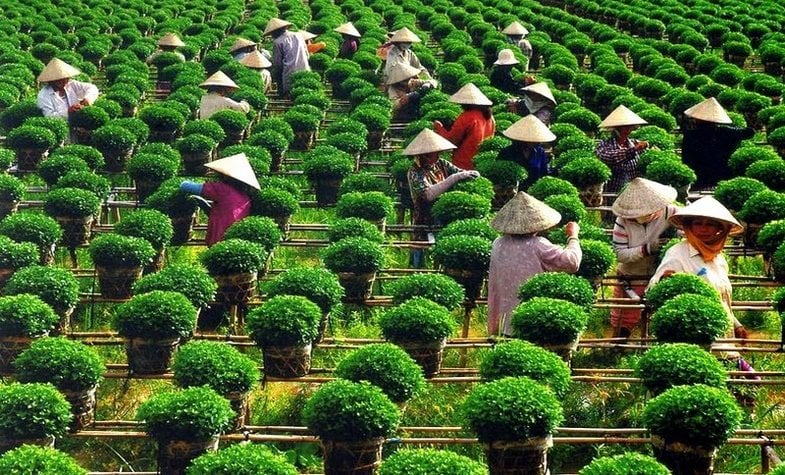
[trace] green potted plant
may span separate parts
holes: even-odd
[[[517,190],[519,183],[525,181],[527,177],[526,169],[520,165],[514,162],[506,160],[495,160],[495,153],[493,158],[483,159],[475,158],[475,167],[482,176],[488,179],[493,183],[494,193],[494,197],[492,203],[494,209],[500,209],[506,202],[510,200]]]
[[[742,176],[738,176],[727,180],[720,181],[714,191],[714,197],[730,210],[735,213],[741,210],[743,206],[752,195],[767,188],[763,183],[758,180]]]
[[[56,184],[61,177],[70,172],[81,172],[90,171],[87,163],[82,159],[75,155],[60,154],[52,156],[41,162],[38,166],[38,175],[45,181],[47,185],[51,187]]]
[[[302,110],[296,110],[293,107],[284,113],[282,117],[291,127],[294,131],[295,135],[295,139],[291,142],[290,148],[293,150],[310,150],[313,146],[315,139],[321,120],[321,113],[317,114],[309,113]]]
[[[280,171],[284,156],[289,146],[289,140],[282,134],[276,130],[268,129],[256,131],[244,142],[250,145],[263,147],[270,152],[272,160],[270,165],[270,169],[273,173]]]
[[[674,297],[663,304],[652,316],[650,326],[652,334],[661,342],[677,342],[692,343],[700,345],[709,345],[717,338],[723,336],[730,326],[729,316],[718,299],[694,294],[682,294]]]
[[[445,274],[455,279],[466,291],[466,298],[470,301],[475,300],[479,295],[482,283],[488,271],[492,242],[482,237],[476,236],[456,235],[442,238],[437,241],[432,253],[434,262],[442,268]]]
[[[209,303],[213,301],[217,287],[215,281],[204,268],[198,265],[182,263],[174,263],[166,266],[157,272],[143,276],[133,285],[133,293],[136,295],[149,292],[154,290],[175,291],[184,295],[196,309],[201,310],[207,307]]]
[[[431,213],[435,221],[445,226],[456,220],[476,218],[483,218],[490,213],[491,205],[491,201],[489,198],[463,191],[449,191],[440,196],[434,203],[431,210]]]
[[[480,377],[485,382],[497,380],[506,377],[518,377],[525,376],[543,384],[553,390],[557,397],[564,398],[570,385],[570,370],[566,363],[556,354],[526,341],[514,340],[498,344],[482,357],[479,368]]]
[[[595,300],[595,292],[588,280],[578,276],[569,274],[562,272],[545,272],[534,275],[520,286],[518,296],[522,303],[537,297],[546,297],[564,300],[574,303],[583,307],[588,310],[593,304]]]
[[[0,339],[0,373],[7,374],[11,371],[13,360],[24,350],[28,348],[34,339],[45,336],[54,328],[58,321],[58,317],[49,305],[35,295],[28,294],[0,296]]]
[[[316,200],[320,207],[336,203],[339,188],[343,179],[349,175],[354,170],[354,162],[349,155],[330,146],[316,146],[305,158],[303,162],[303,172],[314,187],[316,194]]]
[[[355,192],[368,192],[372,191],[381,192],[386,195],[391,194],[392,190],[389,184],[388,180],[384,179],[366,171],[360,171],[350,175],[343,180],[340,187],[339,192],[341,196],[348,193]]]
[[[34,342],[14,360],[13,365],[17,380],[23,383],[51,383],[63,394],[70,405],[74,418],[69,430],[76,432],[92,424],[95,418],[96,388],[102,380],[106,369],[100,356],[96,350],[77,341],[72,341],[62,337],[40,339]]]
[[[25,183],[20,179],[12,175],[4,174],[0,174],[0,220],[8,215],[16,212],[19,204],[24,197],[27,190]]]
[[[267,187],[252,196],[252,214],[273,218],[283,236],[288,236],[291,216],[297,212],[300,208],[298,200],[288,191],[280,188]]]
[[[94,105],[92,106],[84,107],[69,114],[69,123],[71,128],[72,138],[76,144],[85,145],[92,145],[92,137],[93,131],[106,124],[110,119],[109,114],[101,108]]]
[[[175,160],[167,159],[159,155],[152,153],[144,153],[140,152],[132,156],[128,161],[125,168],[127,173],[135,182],[137,201],[143,202],[160,187],[162,183],[176,176],[180,166],[180,162],[179,158]]]
[[[579,195],[577,188],[572,184],[566,180],[559,178],[550,176],[546,176],[539,179],[530,186],[526,191],[530,195],[540,200],[544,200],[548,197],[554,195],[559,195],[564,194],[573,196],[577,198]]]
[[[318,328],[322,313],[318,306],[304,297],[291,295],[279,295],[269,299],[260,306],[249,312],[246,324],[250,337],[262,348],[265,376],[288,378],[304,376],[310,369],[312,344],[318,335]]]
[[[69,248],[72,258],[72,262],[76,265],[75,247],[88,244],[93,223],[100,209],[101,202],[95,194],[89,191],[76,188],[56,188],[47,193],[44,199],[43,208],[45,213],[55,218],[63,231],[62,242]]]
[[[219,435],[230,427],[234,414],[227,400],[208,387],[194,387],[182,390],[155,394],[140,405],[136,415],[137,420],[142,422],[146,431],[158,444],[158,466],[162,474],[183,475],[186,468],[194,458],[217,448]]]
[[[182,245],[189,241],[192,231],[194,217],[198,209],[196,201],[188,198],[188,194],[179,190],[180,179],[172,179],[166,181],[152,194],[144,201],[145,205],[150,208],[160,211],[168,215],[171,219],[175,232],[171,241],[173,245]]]
[[[6,146],[15,152],[19,171],[24,172],[32,171],[36,169],[39,162],[43,159],[47,152],[57,144],[57,140],[54,134],[50,130],[43,127],[28,125],[22,125],[8,132],[5,143]]]
[[[401,348],[391,343],[370,344],[354,351],[339,362],[334,372],[337,377],[357,382],[362,381],[367,381],[381,389],[395,403],[404,404],[426,385],[422,368]]]
[[[95,238],[90,244],[88,250],[94,264],[98,279],[101,295],[106,298],[115,299],[125,299],[130,298],[132,285],[141,277],[144,266],[150,264],[155,256],[155,251],[150,243],[142,238],[121,235],[116,233],[105,233]]]
[[[580,244],[583,254],[577,275],[585,278],[591,282],[595,289],[599,288],[602,278],[615,264],[616,260],[616,256],[611,245],[604,242],[590,239],[581,239]]]
[[[105,166],[107,171],[111,173],[118,173],[124,171],[126,163],[132,153],[134,148],[137,144],[136,136],[126,128],[115,124],[109,123],[100,127],[93,132],[92,139],[92,143],[102,154],[105,160]]]
[[[210,137],[196,133],[193,134],[187,135],[176,142],[176,146],[181,155],[185,173],[188,175],[204,175],[206,171],[203,165],[208,162],[213,154],[217,146],[217,142]]]
[[[17,270],[6,284],[3,292],[7,295],[31,294],[37,296],[44,302],[50,306],[59,317],[59,323],[52,333],[53,334],[66,332],[70,326],[70,317],[79,301],[79,283],[73,272],[63,268],[37,265],[31,265]]]
[[[174,358],[172,365],[175,384],[182,388],[206,386],[212,389],[217,393],[229,400],[236,416],[231,430],[240,429],[245,423],[245,417],[248,407],[248,394],[258,382],[260,378],[260,373],[256,363],[252,360],[227,343],[214,341],[191,341],[180,348]]]
[[[581,199],[586,206],[592,206],[594,207],[602,205],[602,192],[604,183],[609,180],[611,175],[609,167],[597,158],[577,158],[568,163],[559,170],[559,177],[569,181],[579,189]]]
[[[449,276],[435,273],[414,273],[394,280],[388,285],[388,290],[392,298],[393,305],[399,305],[415,297],[423,297],[451,310],[459,308],[465,300],[465,295],[463,287]]]
[[[178,111],[174,108],[170,107],[163,103],[146,106],[138,112],[138,118],[145,122],[151,130],[150,141],[157,142],[172,143],[180,134],[185,123],[186,118]]]
[[[257,444],[236,444],[213,452],[209,452],[198,457],[187,467],[186,475],[255,475],[262,473],[269,475],[295,475],[299,473],[296,467],[288,460],[286,456],[265,445]]]
[[[645,293],[646,305],[653,313],[663,306],[666,302],[675,297],[684,294],[695,294],[704,296],[719,301],[720,296],[716,290],[708,284],[705,280],[698,276],[690,273],[679,272],[672,275],[669,278],[660,280]]]
[[[120,336],[126,339],[126,352],[130,372],[137,374],[157,374],[165,372],[169,365],[170,360],[180,341],[191,336],[196,322],[196,309],[186,297],[178,292],[156,290],[135,296],[128,301],[116,307],[114,314],[114,325]]]
[[[744,176],[758,180],[763,183],[769,188],[776,191],[780,191],[785,190],[785,161],[779,158],[768,160],[757,161],[749,165]]]
[[[0,386],[0,427],[2,435],[0,439],[0,453],[4,453],[11,449],[25,444],[53,446],[55,438],[62,436],[66,433],[72,418],[70,406],[63,396],[52,385],[39,383],[12,383]]]
[[[227,230],[223,239],[241,239],[259,244],[263,247],[267,254],[271,254],[276,247],[284,237],[284,234],[273,219],[267,216],[249,216],[232,224]]]
[[[733,397],[727,390],[698,384],[699,385],[680,386],[669,389],[647,403],[643,413],[643,422],[651,434],[655,457],[675,473],[712,473],[714,458],[718,449],[734,432],[740,425],[742,413]]]
[[[45,128],[54,133],[56,140],[55,146],[62,146],[69,135],[69,127],[67,121],[59,117],[31,117],[26,119],[22,125],[31,125]]]
[[[0,234],[7,236],[17,242],[31,242],[37,245],[40,253],[40,263],[45,265],[54,262],[54,251],[56,242],[62,237],[62,231],[56,220],[40,212],[28,211],[21,211],[5,217],[0,223]]]
[[[25,445],[6,452],[0,458],[0,470],[4,473],[35,473],[43,475],[88,475],[87,471],[79,465],[75,459],[68,455],[53,448],[47,447],[39,447],[32,445]]]
[[[466,456],[447,450],[441,450],[434,448],[422,448],[418,449],[403,449],[396,452],[382,462],[378,475],[442,475],[459,473],[463,475],[486,475],[488,471],[486,466],[481,463]]]
[[[390,107],[384,108],[383,106],[375,107],[371,105],[362,105],[354,109],[350,115],[350,118],[362,123],[365,125],[368,131],[367,140],[367,146],[368,150],[377,150],[381,147],[386,131],[390,127],[392,114]]]
[[[671,471],[651,456],[635,452],[627,452],[625,454],[595,458],[592,462],[579,471],[579,475],[605,475],[609,474],[628,475],[670,475]]]
[[[220,143],[224,147],[230,145],[241,143],[244,137],[250,121],[244,113],[239,111],[229,109],[225,109],[214,113],[210,116],[209,120],[213,121],[219,124],[227,137]]]
[[[246,303],[255,293],[258,272],[262,270],[267,257],[264,248],[259,244],[241,239],[227,239],[214,244],[199,256],[202,263],[218,285],[218,301],[230,305],[237,305]]]
[[[163,269],[166,247],[170,242],[174,234],[174,230],[170,218],[162,212],[152,209],[139,209],[122,217],[120,221],[115,224],[114,228],[114,232],[121,235],[142,238],[149,242],[156,252],[156,254],[151,265],[146,268],[147,272],[152,272]]]
[[[196,120],[188,121],[184,126],[182,135],[185,137],[196,134],[205,136],[211,138],[216,144],[225,141],[226,135],[222,127],[217,122],[206,119],[198,119]]]
[[[572,353],[576,348],[579,339],[588,322],[588,315],[585,308],[571,302],[564,300],[547,297],[535,297],[518,305],[513,311],[511,323],[515,336],[552,350],[569,363]]]
[[[548,448],[552,446],[551,434],[563,419],[562,407],[555,395],[550,389],[526,377],[513,378],[509,377],[476,386],[467,396],[461,408],[465,427],[475,433],[485,449],[487,463],[492,473],[501,473],[514,471],[521,473],[534,473],[545,471],[547,466],[546,456]]]
[[[340,219],[329,225],[328,230],[328,240],[332,243],[348,237],[362,237],[374,242],[382,243],[384,240],[384,236],[377,226],[366,220],[358,217],[350,217],[348,218]]]
[[[646,351],[637,362],[636,374],[642,381],[645,387],[655,396],[674,386],[700,384],[718,388],[725,388],[728,376],[726,370],[717,358],[708,352],[696,345],[681,343],[672,343],[655,346]]]
[[[381,331],[385,339],[402,347],[421,366],[426,377],[432,377],[439,373],[446,340],[455,330],[457,325],[453,316],[446,308],[424,297],[413,297],[383,313],[379,320]]]
[[[337,274],[340,281],[346,292],[344,301],[355,302],[362,302],[370,296],[376,273],[385,265],[385,254],[380,244],[361,237],[349,237],[331,244],[322,252],[322,257],[325,267]]]
[[[744,221],[746,225],[744,239],[747,244],[754,245],[758,233],[764,224],[774,220],[785,218],[785,194],[767,189],[765,189],[751,195],[743,205],[738,213],[738,218]]]
[[[322,385],[305,404],[303,411],[303,419],[308,428],[318,436],[323,446],[325,473],[356,473],[360,466],[365,471],[374,471],[381,461],[381,452],[385,438],[393,434],[399,422],[400,416],[399,410],[379,388],[367,382],[353,382],[339,379]]]
[[[752,53],[752,46],[746,42],[740,41],[729,41],[722,44],[723,53],[725,60],[741,68],[743,68],[747,59]]]
[[[392,215],[393,205],[392,199],[381,192],[377,191],[369,191],[367,192],[352,192],[341,195],[336,204],[335,212],[337,217],[341,218],[358,217],[378,224],[383,233],[387,216]]]
[[[38,251],[36,246],[32,243],[25,242],[21,243],[17,243],[8,237],[0,235],[0,287],[4,286],[18,269],[36,264],[38,261]]]

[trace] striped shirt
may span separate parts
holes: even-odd
[[[617,258],[617,272],[622,275],[651,276],[655,271],[657,262],[656,255],[645,256],[643,251],[642,246],[650,242],[658,240],[671,226],[667,219],[676,212],[677,207],[673,205],[668,205],[660,216],[645,224],[640,224],[633,219],[616,218],[612,234],[613,245]]]
[[[638,165],[639,153],[635,146],[640,142],[635,139],[628,139],[625,143],[619,144],[616,138],[614,137],[606,140],[600,141],[596,147],[595,152],[599,159],[608,165],[612,173],[611,179],[606,184],[604,189],[608,192],[617,192],[622,188],[624,184],[641,175]]]

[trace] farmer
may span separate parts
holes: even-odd
[[[186,61],[185,55],[175,50],[179,47],[186,45],[175,33],[168,33],[157,41],[158,50],[146,59],[146,64],[151,64],[158,55],[165,52],[173,53],[179,57],[182,62]]]
[[[216,112],[227,109],[236,110],[245,113],[250,112],[250,105],[245,101],[237,102],[226,96],[239,89],[236,83],[223,72],[218,71],[199,85],[207,89],[207,94],[202,95],[199,112],[200,119],[207,119]]]
[[[387,90],[389,98],[392,102],[393,119],[404,121],[412,120],[419,117],[419,107],[420,99],[429,91],[437,87],[438,85],[435,80],[431,79],[424,80],[419,78],[421,70],[405,64],[399,64],[396,68],[392,70],[388,76]]]
[[[534,115],[530,114],[520,119],[505,130],[502,134],[513,141],[511,145],[499,151],[498,159],[512,161],[519,164],[527,170],[527,179],[519,185],[519,189],[525,189],[540,178],[550,174],[550,158],[541,144],[556,141],[556,136]]]
[[[388,50],[386,56],[382,79],[382,84],[391,84],[389,77],[391,73],[403,65],[418,69],[427,79],[431,77],[428,71],[424,68],[416,54],[411,49],[412,43],[422,41],[412,31],[404,27],[395,32],[389,41],[392,45]]]
[[[527,58],[527,62],[524,66],[524,71],[528,71],[528,64],[532,56],[533,49],[531,44],[525,37],[529,32],[524,26],[517,21],[513,21],[512,23],[502,30],[503,34],[507,35],[509,43],[513,44],[519,47],[523,55]]]
[[[638,163],[640,154],[648,148],[648,142],[629,138],[630,134],[635,127],[648,123],[623,105],[618,105],[600,124],[600,128],[611,130],[611,137],[598,143],[594,151],[599,159],[610,167],[612,174],[610,179],[605,186],[605,190],[609,192],[617,192],[627,183],[641,174]]]
[[[359,48],[361,35],[351,22],[347,22],[333,29],[333,31],[340,33],[342,37],[342,42],[339,48],[337,57],[344,59],[351,59],[355,53]]]
[[[460,168],[470,170],[474,169],[473,159],[478,150],[480,143],[485,139],[494,135],[495,131],[495,121],[490,107],[494,104],[472,83],[468,83],[449,98],[449,102],[460,104],[463,110],[449,129],[438,120],[434,122],[434,130],[440,135],[458,147],[453,153],[452,163]]]
[[[291,86],[291,74],[300,71],[310,71],[308,60],[308,50],[305,42],[300,35],[289,31],[290,22],[273,17],[266,25],[264,35],[270,35],[273,39],[272,77],[278,88],[279,96],[288,97]]]
[[[255,50],[243,57],[239,62],[249,68],[258,71],[261,77],[263,85],[263,91],[265,94],[269,93],[272,87],[272,77],[269,69],[272,64],[260,51]]]
[[[37,106],[42,112],[45,117],[57,117],[67,120],[71,112],[77,111],[86,106],[93,104],[99,95],[99,89],[93,84],[72,79],[81,73],[78,69],[57,58],[52,58],[36,79],[40,82],[46,84],[37,95]]]

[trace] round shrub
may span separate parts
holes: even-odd
[[[57,143],[54,133],[43,127],[28,125],[24,125],[13,129],[6,135],[6,146],[14,150],[27,149],[48,149],[54,147]]]
[[[780,160],[779,155],[773,150],[755,145],[749,146],[743,146],[735,150],[728,160],[728,165],[731,171],[736,175],[744,175],[750,165],[758,161],[771,160]],[[785,119],[785,114],[783,118]]]
[[[354,168],[354,162],[348,154],[328,146],[317,146],[304,158],[303,165],[303,171],[310,181],[320,178],[343,178],[351,174]]]
[[[141,404],[137,412],[136,418],[143,422],[146,431],[160,443],[175,440],[205,441],[229,428],[235,415],[228,401],[209,388],[205,387],[193,387],[182,390],[155,394]]]
[[[561,226],[571,221],[579,222],[585,219],[588,214],[585,206],[582,202],[579,197],[571,195],[562,194],[558,195],[553,195],[546,197],[543,202],[560,213],[562,218],[557,226]]]
[[[747,177],[758,180],[774,191],[780,192],[785,191],[785,161],[779,158],[772,160],[757,161],[749,165],[745,173]]]
[[[603,183],[609,180],[611,175],[610,168],[597,158],[590,158],[577,158],[571,161],[559,170],[559,176],[573,184],[578,188],[584,188]]]
[[[422,368],[401,348],[391,343],[369,344],[352,352],[339,362],[334,373],[337,377],[357,382],[366,381],[380,388],[394,403],[405,403],[426,386]]]
[[[0,234],[7,236],[17,242],[32,242],[41,248],[45,248],[54,245],[62,236],[62,230],[58,224],[54,219],[39,212],[27,211],[21,211],[5,217],[0,223]]]
[[[490,263],[490,257],[492,242],[482,237],[476,236],[455,235],[446,237],[439,239],[433,249],[432,254],[435,262],[444,268],[451,269],[459,269],[482,272],[487,271]]]
[[[231,275],[239,273],[248,273],[257,272],[262,268],[267,257],[263,247],[259,244],[241,239],[227,239],[219,242],[209,248],[199,256],[202,263],[207,269],[210,274],[214,276]]]
[[[445,226],[439,234],[440,238],[458,235],[463,235],[478,236],[491,241],[495,240],[500,234],[492,228],[487,219],[470,218],[454,221]]]
[[[0,269],[18,269],[33,265],[38,262],[38,250],[34,244],[26,242],[18,243],[5,236],[0,235]]]
[[[283,234],[274,220],[266,216],[250,216],[232,224],[226,231],[223,239],[240,239],[260,244],[269,254],[274,249],[283,238]]]
[[[334,272],[351,272],[360,274],[364,273],[377,272],[384,266],[385,260],[385,254],[380,244],[373,242],[361,237],[350,237],[330,244],[322,253],[322,257],[325,267]]]
[[[3,291],[7,295],[33,294],[38,297],[58,314],[62,314],[75,307],[79,300],[79,282],[71,271],[62,268],[47,266],[31,265],[16,271],[6,284]]]
[[[335,211],[337,217],[342,218],[357,217],[371,221],[379,221],[385,218],[393,212],[393,202],[388,196],[378,191],[369,191],[367,192],[354,192],[343,194],[338,200]]]
[[[0,472],[7,473],[46,475],[87,475],[88,471],[83,468],[70,456],[53,448],[30,445],[23,445],[7,452],[0,457]]]
[[[51,216],[56,217],[64,217],[83,218],[96,215],[100,208],[100,200],[92,192],[76,188],[58,188],[52,190],[45,196],[43,206],[46,213]]]
[[[653,286],[647,291],[645,296],[647,305],[654,311],[662,307],[666,302],[675,297],[684,294],[692,294],[701,295],[719,301],[720,296],[716,290],[712,287],[702,278],[693,274],[680,272],[672,275],[668,278],[661,280]]]
[[[186,123],[183,128],[183,136],[186,137],[193,135],[198,135],[205,136],[211,139],[216,143],[220,143],[226,138],[226,134],[217,122],[205,119],[196,119],[198,120],[193,120]]]
[[[247,317],[246,327],[249,332],[249,336],[261,347],[275,347],[302,346],[307,345],[314,341],[318,335],[318,328],[322,313],[319,307],[305,297],[290,295],[279,295],[270,298],[261,305],[250,312]]]
[[[722,388],[726,387],[727,373],[724,367],[716,357],[696,345],[681,343],[674,343],[655,346],[646,351],[637,362],[636,375],[641,378],[645,387],[655,395],[675,386],[683,385],[702,384],[713,387]]]
[[[525,191],[532,196],[540,200],[545,200],[548,196],[564,194],[578,197],[579,193],[576,186],[566,180],[559,178],[550,176],[546,176],[539,179]]]
[[[763,224],[773,220],[785,218],[785,194],[766,189],[754,194],[744,203],[737,216],[748,223]]]
[[[62,394],[49,384],[35,383],[13,383],[0,386],[0,429],[5,437],[9,439],[40,439],[50,437],[58,437],[64,435],[67,431],[72,418],[71,407]]]
[[[366,220],[358,217],[349,217],[337,221],[331,224],[328,229],[328,240],[332,243],[348,237],[361,237],[369,240],[373,242],[382,243],[384,240],[384,236],[377,226]]]
[[[730,210],[740,211],[750,197],[758,192],[768,189],[761,181],[750,178],[741,176],[727,180],[723,180],[718,183],[714,193],[714,197]]]
[[[434,342],[442,340],[450,336],[457,327],[454,317],[446,308],[424,297],[413,297],[383,313],[379,320],[381,331],[385,339],[396,343],[412,341],[423,342]]]
[[[235,444],[214,452],[209,452],[200,456],[193,460],[187,469],[187,475],[255,475],[262,473],[269,475],[297,475],[298,471],[295,466],[290,463],[284,455],[274,452],[270,447],[259,444]]]
[[[13,361],[16,376],[18,381],[24,383],[50,383],[60,390],[71,391],[82,391],[92,388],[101,382],[106,369],[102,359],[96,350],[80,342],[59,337],[39,339],[35,341]]]
[[[394,305],[399,305],[415,297],[422,297],[449,309],[455,309],[461,306],[465,298],[465,293],[463,287],[450,277],[442,274],[432,273],[416,273],[399,278],[390,283],[388,289]]]
[[[456,183],[451,189],[451,191],[458,191],[471,194],[485,198],[490,201],[494,198],[495,193],[492,182],[487,178],[483,177],[479,177],[469,180],[463,180]]]
[[[659,462],[654,458],[650,456],[635,452],[627,452],[625,454],[595,458],[591,463],[580,470],[578,475],[671,475],[670,470]]]
[[[114,313],[114,325],[120,335],[127,338],[139,338],[157,340],[173,338],[186,338],[191,335],[196,322],[196,309],[186,297],[178,292],[153,290],[147,293],[133,296],[130,300],[117,306]]]
[[[588,315],[585,309],[569,301],[546,297],[536,297],[518,305],[513,311],[511,324],[515,336],[536,344],[545,345],[559,345],[568,344],[577,340],[586,327],[588,320]]]
[[[782,243],[785,242],[785,220],[777,220],[764,224],[757,235],[756,242],[757,247],[763,251],[765,255],[771,256]]]
[[[50,186],[54,185],[62,177],[68,173],[75,172],[83,172],[90,171],[86,162],[77,156],[71,155],[57,155],[49,158],[41,162],[38,166],[38,175]]]
[[[431,213],[435,220],[445,225],[459,219],[482,218],[489,214],[491,207],[491,203],[489,199],[476,195],[460,191],[450,191],[443,194],[434,202]]]
[[[252,196],[252,213],[263,216],[274,218],[292,216],[300,209],[298,200],[292,194],[286,190],[278,188],[271,188],[267,187],[259,191]]]
[[[470,458],[448,450],[441,450],[433,448],[425,448],[421,449],[411,449],[399,450],[383,461],[379,471],[379,475],[453,475],[459,473],[463,475],[487,475],[487,467],[483,464]]]
[[[206,386],[212,389],[219,394],[224,395],[232,393],[245,393],[251,390],[259,381],[260,375],[256,362],[241,353],[235,348],[227,343],[214,341],[198,341],[194,340],[179,348],[172,363],[175,384],[182,388]]]
[[[284,271],[267,283],[265,289],[268,297],[283,295],[297,295],[305,297],[312,302],[318,305],[322,313],[327,313],[340,302],[344,294],[344,290],[335,274],[325,269],[317,267],[294,267]]]
[[[577,275],[592,280],[602,276],[610,270],[614,265],[616,261],[616,256],[611,245],[601,241],[597,241],[589,239],[581,239],[580,244],[583,253]]]
[[[660,342],[681,342],[707,345],[723,335],[728,329],[730,325],[729,318],[722,304],[715,298],[692,294],[683,294],[672,298],[662,305],[653,315],[651,321],[651,330]]]
[[[46,335],[57,323],[59,319],[52,308],[35,295],[26,294],[0,296],[0,330],[4,336],[21,336],[35,338]]]
[[[146,275],[134,283],[133,292],[138,295],[156,290],[178,292],[185,296],[195,308],[206,308],[213,299],[218,286],[215,281],[203,267],[190,264],[179,264],[175,263],[166,266],[158,272]]]
[[[143,238],[149,242],[155,250],[162,250],[171,240],[174,233],[171,220],[168,216],[156,210],[148,209],[142,209],[126,215],[115,225],[114,231],[121,235]]]
[[[518,292],[518,296],[522,303],[537,297],[547,297],[564,300],[574,303],[588,309],[592,306],[595,300],[595,293],[589,281],[581,277],[561,272],[544,272],[535,275],[521,285]]]
[[[688,166],[678,161],[664,160],[656,160],[648,165],[644,174],[645,178],[678,188],[684,187],[695,182],[697,179],[695,172]]]
[[[566,363],[556,354],[526,341],[513,340],[498,344],[482,357],[479,367],[480,376],[484,382],[500,379],[506,377],[517,377],[526,376],[552,389],[558,398],[563,398],[570,384],[570,370]]]
[[[134,267],[148,265],[152,260],[155,255],[155,251],[151,244],[146,240],[142,238],[121,235],[114,233],[106,233],[98,236],[91,242],[88,250],[93,262],[96,266],[119,267]]]

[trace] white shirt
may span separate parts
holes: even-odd
[[[65,87],[65,98],[57,93],[51,86],[47,85],[38,93],[37,100],[37,105],[45,117],[58,117],[68,120],[68,108],[84,100],[89,104],[93,104],[99,95],[98,87],[90,83],[73,80],[70,80]]]
[[[202,96],[199,111],[199,118],[203,119],[207,119],[216,112],[226,109],[231,109],[246,113],[250,111],[250,105],[245,101],[238,102],[216,93],[209,93]]]

